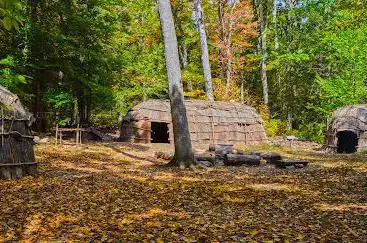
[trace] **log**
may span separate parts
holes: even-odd
[[[228,166],[232,166],[251,165],[256,166],[260,165],[261,161],[261,157],[257,155],[243,154],[226,154],[224,157],[224,164]]]
[[[216,158],[215,163],[214,165],[217,166],[224,166],[225,164],[224,165],[224,160],[222,159]]]
[[[254,151],[254,152],[243,153],[243,154],[254,155],[262,157],[260,156],[262,156],[262,152],[258,152]]]
[[[93,134],[98,137],[98,138],[104,142],[111,142],[113,141],[113,137],[98,130],[95,128],[91,127],[87,129],[87,131]]]
[[[214,164],[209,161],[200,161],[196,162],[199,163],[197,164],[203,167],[212,167],[213,165]]]
[[[209,147],[209,151],[211,152],[215,152],[216,154],[227,153],[232,153],[233,147],[233,145],[219,144],[215,144],[217,145],[210,145]]]
[[[279,160],[275,162],[276,167],[281,168],[286,168],[290,166],[294,166],[296,168],[302,168],[306,167],[309,163],[309,161],[305,161],[291,160]]]
[[[263,153],[262,157],[267,163],[271,164],[275,164],[277,161],[282,160],[282,156],[278,153],[272,152],[264,154]]]
[[[165,160],[170,161],[173,159],[174,155],[174,153],[172,152],[162,152],[158,151],[160,152],[155,152],[155,158],[157,159],[161,159]]]
[[[196,161],[206,161],[210,162],[214,164],[215,162],[215,158],[216,156],[212,153],[195,153],[194,156]]]

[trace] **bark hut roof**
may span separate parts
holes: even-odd
[[[367,106],[365,105],[350,105],[352,106],[347,106],[339,109],[335,111],[333,116],[333,120],[331,124],[332,128],[332,130],[336,132],[345,131],[352,131],[358,134],[361,132],[367,131]]]
[[[4,118],[8,119],[12,119],[23,120],[31,122],[34,120],[33,115],[24,108],[19,99],[18,96],[12,93],[7,89],[4,87],[0,85],[0,105],[4,110]],[[0,115],[1,117],[1,113],[0,111]]]
[[[185,102],[188,118],[190,121],[205,122],[213,122],[238,123],[251,125],[252,124],[262,124],[263,122],[255,109],[249,106],[231,102],[227,102],[213,101],[215,102],[200,100],[186,100]],[[171,123],[170,105],[169,100],[149,100],[139,104],[132,108],[128,114],[124,119],[126,121],[139,120],[147,118],[156,121]]]

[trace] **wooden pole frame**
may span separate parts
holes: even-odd
[[[2,148],[4,145],[4,110],[5,109],[1,108],[1,115],[2,119],[1,117],[2,122],[1,126],[2,138],[1,137],[2,144]]]

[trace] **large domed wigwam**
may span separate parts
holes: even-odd
[[[244,105],[232,102],[215,102],[200,100],[186,100],[185,103],[187,114],[191,139],[193,144],[245,144],[250,145],[263,143],[267,141],[267,137],[263,126],[263,122],[254,108]],[[127,142],[146,143],[169,143],[173,142],[173,130],[170,109],[170,104],[168,100],[148,100],[137,105],[130,110],[121,123],[120,139]]]
[[[367,105],[352,105],[341,108],[334,112],[332,120],[328,128],[326,142],[324,146],[328,151],[342,153],[352,153],[363,150],[367,149]]]
[[[31,113],[28,112],[22,105],[17,96],[5,88],[0,85],[0,103],[1,107],[0,114],[0,179],[9,179],[20,178],[29,175],[34,175],[37,171],[37,163],[35,162],[34,149],[33,151],[34,142],[30,127],[34,119]]]

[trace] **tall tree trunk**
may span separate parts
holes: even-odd
[[[269,102],[268,91],[267,68],[266,63],[268,54],[267,51],[267,43],[266,45],[267,37],[266,29],[267,27],[267,22],[264,11],[264,4],[262,1],[259,6],[260,24],[261,47],[262,59],[261,57],[260,68],[260,72],[263,89],[263,101],[264,105],[268,106]],[[269,110],[267,112],[269,115]]]
[[[292,130],[293,128],[293,118],[292,111],[293,110],[289,109],[287,115],[287,128],[288,130]]]
[[[185,45],[184,43],[180,45],[179,49],[180,53],[179,51],[181,61],[182,69],[186,69],[188,65],[188,56],[186,43]]]
[[[205,90],[209,101],[214,101],[212,82],[211,70],[209,58],[209,52],[208,48],[206,30],[205,31],[204,15],[203,10],[201,6],[200,0],[195,0],[194,5],[194,20],[197,27],[200,35],[201,51],[201,57],[204,76],[205,82]]]
[[[234,0],[227,2],[227,4],[231,7],[229,15],[230,16],[226,39],[226,55],[227,59],[226,70],[226,97],[230,96],[229,95],[230,87],[232,76],[232,34],[234,22],[233,21],[231,18],[234,10],[238,1]]]
[[[222,80],[223,84],[225,81],[225,72],[226,66],[224,61],[225,53],[223,46],[223,45],[225,42],[225,29],[224,18],[223,5],[222,0],[217,0],[218,13],[218,17],[220,30],[220,40],[222,45],[219,49],[220,61],[221,65],[220,76]]]
[[[73,112],[72,121],[73,125],[75,125],[79,124],[80,120],[79,118],[78,99],[75,99],[74,102]]]
[[[232,39],[233,21],[230,19],[229,22],[229,24],[227,32],[227,36],[225,37],[226,53],[227,60],[226,69],[226,97],[230,96],[229,95],[229,91],[231,86],[232,70]],[[238,3],[236,0],[234,1],[230,1],[226,3],[231,7],[231,11],[229,14],[230,17],[231,18],[232,15],[237,3]]]
[[[277,28],[277,10],[278,0],[273,0],[273,5],[272,18],[273,26],[276,30]],[[279,43],[278,36],[277,32],[275,32],[274,41],[274,48],[275,52],[277,52],[279,48]],[[280,75],[278,70],[276,70],[276,85],[278,89],[278,93],[279,92],[280,86]]]
[[[184,70],[186,70],[188,65],[188,53],[186,44],[183,42],[182,42],[179,48],[179,52],[182,68]],[[191,82],[188,80],[186,80],[186,87],[188,92],[193,91],[193,88]]]
[[[232,44],[232,35],[233,23],[231,22],[228,30],[227,45],[226,56],[227,56],[226,75],[226,95],[228,98],[229,94],[231,81],[232,75],[232,50],[231,52]]]
[[[182,24],[178,16],[177,12],[182,11],[183,5],[183,0],[180,0],[178,4],[178,8],[174,9],[174,7],[172,10],[175,24],[176,24],[178,32],[177,36],[178,42],[178,46],[180,61],[182,70],[186,70],[188,65],[188,53],[187,46],[185,42],[185,33],[183,27],[182,29]],[[193,90],[192,85],[190,81],[187,81],[186,85],[188,85],[186,87],[188,91],[192,91]]]
[[[173,126],[175,149],[175,155],[172,164],[182,167],[188,167],[196,163],[193,156],[192,147],[188,124],[181,80],[181,75],[177,41],[171,7],[170,0],[158,0],[158,5],[162,30],[164,41],[166,66],[168,79],[169,93],[170,100],[172,121]]]
[[[272,18],[273,26],[276,30],[277,26],[277,14],[278,0],[273,0],[273,5]],[[275,34],[274,39],[274,49],[277,50],[278,50],[279,46],[278,36],[276,32]]]
[[[244,84],[245,86],[244,82],[244,78],[242,78],[241,81],[241,87],[240,91],[241,97],[241,104],[244,104]]]

